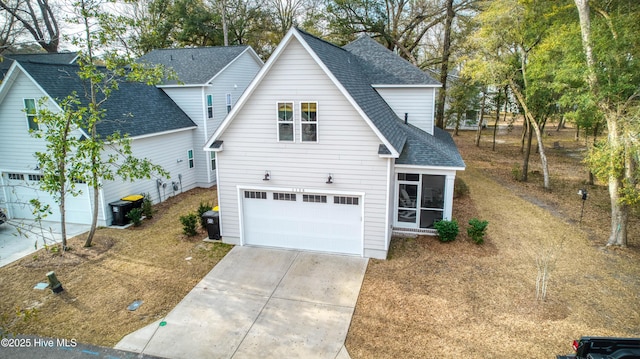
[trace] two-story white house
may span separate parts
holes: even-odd
[[[280,247],[349,254],[377,258],[386,258],[392,232],[433,233],[434,221],[451,218],[456,171],[463,170],[465,165],[450,135],[434,126],[435,95],[440,84],[425,73],[369,38],[363,37],[341,48],[297,29],[291,29],[234,107],[206,144],[205,149],[217,153],[219,204],[223,241],[234,244]]]
[[[130,136],[133,154],[137,157],[149,159],[169,172],[170,177],[159,177],[134,181],[103,181],[100,191],[98,221],[101,226],[112,225],[112,210],[109,204],[131,194],[149,194],[154,202],[160,202],[171,196],[195,187],[209,187],[215,184],[215,159],[201,149],[204,143],[226,115],[227,108],[232,106],[261,67],[262,63],[248,46],[223,48],[185,49],[161,50],[157,53],[168,54],[174,61],[166,65],[175,68],[180,84],[167,83],[156,87],[139,83],[123,82],[103,105],[107,116],[98,127],[98,132],[103,138],[116,132]],[[58,207],[50,195],[39,189],[40,169],[33,153],[45,150],[43,139],[34,138],[28,131],[40,129],[36,120],[40,99],[47,98],[46,107],[55,111],[62,111],[59,101],[75,91],[81,100],[85,99],[85,86],[77,75],[78,65],[69,64],[70,56],[50,55],[16,55],[3,61],[0,74],[0,150],[0,204],[13,219],[29,219],[34,217],[28,200],[36,198],[53,210],[46,220],[57,221],[60,217]],[[67,196],[67,223],[91,224],[93,194],[86,184],[77,184],[83,193],[77,197]],[[153,58],[154,50],[146,62],[161,63],[162,57]],[[82,129],[78,129],[76,136],[90,136]],[[230,106],[225,102],[231,97]]]

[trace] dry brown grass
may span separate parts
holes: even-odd
[[[440,243],[435,237],[419,237],[415,239],[393,239],[388,261],[371,260],[368,268],[347,339],[347,348],[353,358],[547,358],[570,352],[570,341],[583,335],[640,336],[640,259],[639,242],[640,224],[636,213],[631,223],[629,249],[605,249],[609,223],[607,194],[604,186],[590,186],[582,227],[579,222],[581,200],[577,193],[587,175],[579,160],[583,143],[575,143],[571,129],[553,133],[547,140],[548,148],[557,140],[562,149],[548,149],[554,188],[551,192],[542,191],[540,175],[533,173],[528,184],[512,180],[511,168],[520,161],[518,128],[512,132],[500,133],[496,152],[491,151],[490,137],[487,133],[480,149],[473,146],[473,133],[464,133],[456,139],[468,168],[460,175],[470,187],[470,196],[455,200],[454,216],[461,225],[461,235],[453,243]],[[550,281],[547,300],[542,302],[535,299],[536,266],[535,261],[541,250],[562,242]],[[488,238],[484,245],[474,245],[466,234],[467,221],[473,217],[489,220]],[[538,158],[534,153],[530,169],[539,171]]]
[[[5,326],[12,333],[37,334],[45,336],[69,339],[74,338],[80,342],[109,346],[115,345],[123,336],[165,316],[232,247],[219,243],[205,243],[200,240],[207,235],[201,231],[197,237],[189,238],[183,236],[179,216],[196,211],[200,201],[215,203],[217,197],[214,190],[195,189],[170,199],[155,207],[157,212],[152,219],[144,221],[141,227],[124,229],[98,229],[92,248],[83,248],[84,236],[69,240],[72,250],[63,254],[41,251],[0,269],[0,312],[4,314],[0,326]],[[46,280],[45,274],[51,270],[55,271],[65,290],[57,295],[48,290],[42,291],[32,289],[35,284]],[[137,311],[129,311],[125,308],[135,300],[144,300]],[[35,309],[35,317],[23,321],[24,313],[32,313]]]

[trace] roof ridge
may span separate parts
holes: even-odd
[[[313,38],[326,44],[346,52],[349,53],[351,53],[343,48],[328,41],[318,37],[299,28],[300,27],[295,27],[296,30],[305,35]]]
[[[189,50],[208,49],[229,48],[245,47],[249,47],[249,45],[241,44],[238,44],[234,45],[226,45],[228,46],[220,45],[205,46],[191,47],[169,48],[163,48],[153,49],[147,53],[153,51],[170,51]]]

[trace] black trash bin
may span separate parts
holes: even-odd
[[[203,213],[202,216],[203,221],[205,221],[208,234],[208,238],[213,240],[217,240],[221,239],[220,233],[219,212],[210,210]]]
[[[128,201],[119,200],[114,202],[109,203],[113,219],[112,220],[112,225],[117,226],[123,226],[129,223],[129,219],[126,216],[132,207],[132,202]]]
[[[121,200],[131,202],[131,209],[136,208],[142,208],[144,197],[143,195],[130,195],[125,197],[121,198]]]

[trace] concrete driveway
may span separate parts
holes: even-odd
[[[165,318],[124,337],[114,348],[169,358],[349,358],[344,343],[368,262],[365,258],[265,248],[235,246],[216,266]]]
[[[44,247],[44,244],[50,245],[61,242],[61,229],[60,222],[42,221],[41,226],[33,220],[18,220],[11,220],[7,223],[0,225],[0,267],[4,266],[30,254]],[[73,237],[89,231],[90,225],[74,224],[66,224],[67,238]]]

